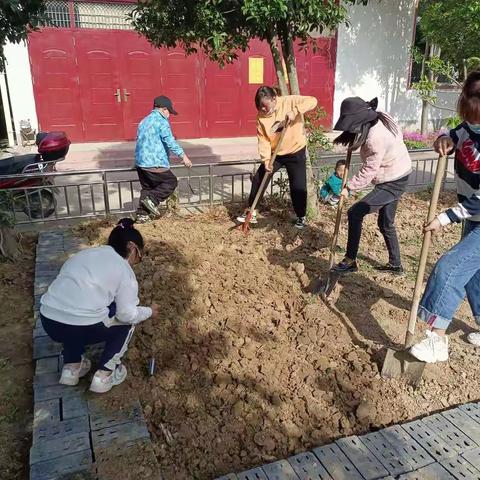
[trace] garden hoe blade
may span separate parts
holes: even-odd
[[[405,339],[405,350],[400,350],[388,349],[386,355],[381,373],[382,377],[393,378],[404,377],[409,384],[416,386],[421,378],[425,367],[425,363],[418,360],[410,354],[408,350],[413,342],[415,330],[417,314],[423,283],[424,274],[431,240],[431,232],[427,230],[424,234],[418,268],[408,326]],[[428,212],[427,223],[430,223],[435,217],[441,186],[445,172],[447,157],[440,156],[437,163],[434,186]]]

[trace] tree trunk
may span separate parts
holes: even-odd
[[[287,33],[282,40],[282,48],[286,64],[287,72],[289,80],[290,87],[290,91],[292,95],[300,95],[300,91],[298,78],[296,66],[296,62],[293,41],[291,37]]]
[[[285,78],[281,55],[278,46],[277,42],[277,38],[272,35],[270,35],[268,39],[273,60],[276,72],[278,83],[280,89],[281,95],[288,95],[289,91],[287,83]]]
[[[426,100],[422,100],[421,121],[421,134],[425,136],[428,132],[428,123],[429,109],[429,105],[427,101]]]
[[[289,34],[282,37],[282,48],[286,64],[287,72],[289,80],[291,94],[296,95],[300,95],[300,91],[297,71],[296,66],[296,61],[293,41]],[[318,210],[318,199],[312,165],[312,160],[311,160],[308,148],[308,138],[307,138],[306,161],[307,193],[307,218],[311,219],[316,217]],[[303,114],[302,116],[302,121],[304,121]]]

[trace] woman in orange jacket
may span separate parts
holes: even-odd
[[[253,179],[248,206],[252,205],[266,171],[274,173],[282,167],[286,167],[290,188],[290,192],[293,208],[297,216],[295,227],[302,229],[305,225],[305,221],[307,201],[306,162],[306,138],[304,128],[303,114],[314,109],[318,103],[315,97],[298,95],[278,96],[272,87],[262,86],[256,91],[255,104],[258,111],[257,120],[257,133],[259,153],[262,163]],[[271,130],[276,123],[288,120],[288,126],[284,136],[282,144],[273,163],[271,161],[272,153],[276,148],[281,132]],[[246,213],[236,218],[240,222],[245,222]],[[256,223],[256,210],[252,216],[251,223]]]

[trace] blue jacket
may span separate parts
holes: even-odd
[[[169,122],[158,110],[154,110],[139,123],[137,134],[137,141],[135,151],[135,162],[136,166],[144,168],[150,168],[157,167],[170,168],[169,155],[170,151],[182,158],[185,152],[178,144],[173,136]]]
[[[320,195],[324,200],[329,194],[340,195],[341,191],[342,182],[342,178],[339,178],[334,172],[323,185],[320,191]]]

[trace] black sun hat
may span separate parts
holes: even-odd
[[[378,114],[376,111],[378,104],[378,98],[376,97],[369,102],[365,101],[359,97],[349,97],[342,101],[340,112],[340,116],[334,127],[334,130],[354,132],[358,132],[361,126],[365,124],[373,121],[378,118]]]
[[[169,97],[163,96],[157,96],[154,100],[154,108],[167,108],[167,110],[171,113],[169,114],[178,115],[177,111],[175,111],[173,107],[172,102]]]

